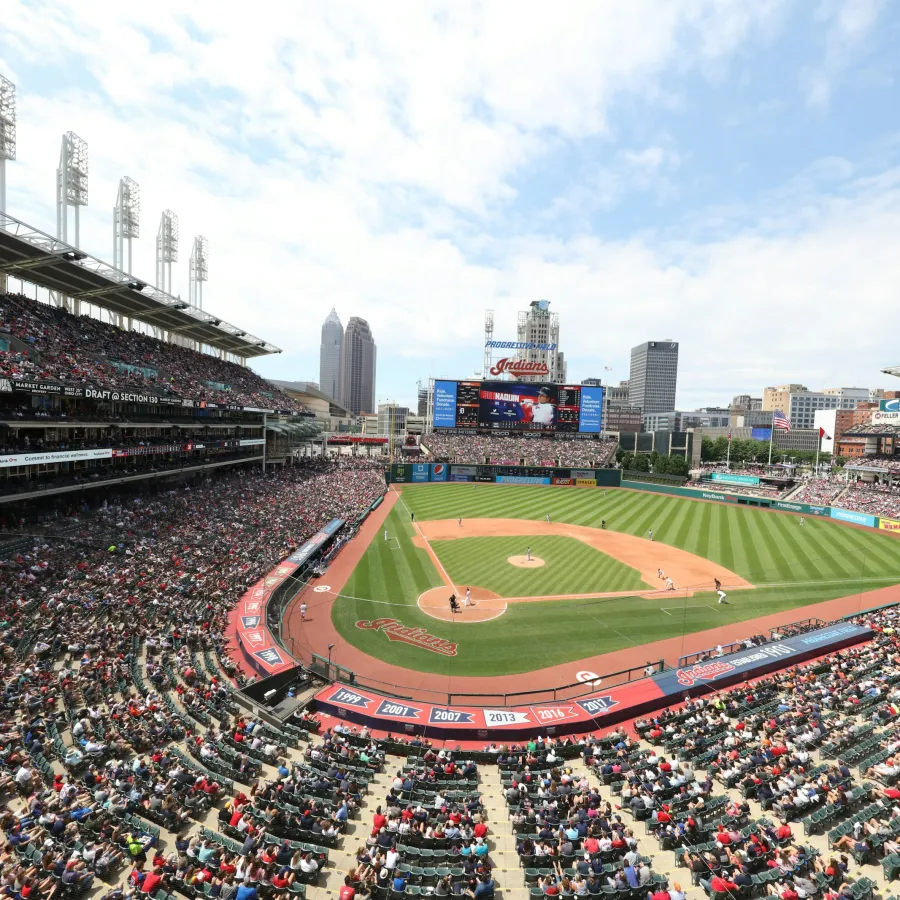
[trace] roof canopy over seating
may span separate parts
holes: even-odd
[[[282,352],[279,348],[154,287],[4,213],[0,212],[0,272],[72,298],[84,301],[163,329],[177,335],[244,358],[249,358]]]

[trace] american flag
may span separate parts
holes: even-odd
[[[791,431],[792,429],[792,421],[780,410],[775,410],[773,413],[773,427],[780,430]]]

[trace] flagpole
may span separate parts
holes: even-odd
[[[731,432],[729,429],[728,436],[728,440],[726,462],[726,469],[730,471],[730,458],[731,436]]]
[[[770,442],[768,464],[770,467],[772,463],[773,442],[775,426],[774,425],[774,409],[772,413],[772,418],[770,430]]]

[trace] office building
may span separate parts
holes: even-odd
[[[379,435],[400,434],[405,433],[407,421],[410,411],[407,407],[401,406],[393,402],[378,404],[378,431]]]
[[[730,424],[730,410],[719,408],[706,408],[687,412],[675,410],[661,413],[644,414],[642,417],[644,431],[669,431],[678,432],[700,428],[727,428]]]
[[[854,410],[858,404],[869,402],[870,392],[868,388],[833,388],[819,392],[809,391],[805,386],[798,384],[791,384],[764,388],[763,411],[781,410],[790,418],[793,428],[800,430],[814,428],[815,411],[833,409]]]
[[[627,406],[629,402],[629,382],[625,380],[620,382],[617,386],[608,386],[606,390],[607,394],[607,398],[610,404],[617,404]]]
[[[640,407],[644,415],[670,412],[675,409],[679,344],[671,340],[644,342],[631,350],[631,363],[628,384],[628,406]]]
[[[341,397],[341,364],[344,329],[334,307],[325,319],[321,330],[319,384],[319,389],[329,397],[339,401]]]
[[[344,333],[342,353],[341,386],[343,405],[352,413],[357,415],[375,412],[376,346],[367,320],[357,317],[351,317]]]
[[[761,410],[763,402],[762,398],[755,398],[748,394],[737,395],[732,399],[731,408],[735,412],[740,411],[754,411]]]
[[[643,428],[642,414],[640,408],[632,407],[622,404],[610,404],[607,408],[603,430],[609,432],[641,432]]]
[[[564,383],[566,379],[566,366],[564,354],[559,350],[559,335],[560,329],[558,313],[551,313],[549,309],[550,302],[545,300],[531,302],[529,309],[518,313],[517,330],[517,341],[539,345],[546,345],[544,349],[525,349],[513,351],[517,359],[546,364],[548,374],[527,375],[517,378],[518,381],[529,382],[549,381],[553,383]]]

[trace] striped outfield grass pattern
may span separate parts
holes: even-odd
[[[460,586],[471,584],[493,591],[503,597],[541,596],[646,590],[647,586],[636,570],[576,539],[562,536],[528,537],[484,537],[432,542],[432,547],[454,584]],[[508,557],[522,555],[529,546],[533,557],[541,558],[546,565],[535,569],[517,568],[508,562]]]
[[[604,519],[608,529],[643,536],[652,528],[654,539],[717,562],[755,584],[843,580],[848,581],[869,577],[894,577],[900,583],[900,541],[890,535],[850,527],[830,520],[808,515],[802,528],[798,517],[759,508],[712,503],[631,490],[501,485],[448,484],[404,487],[401,498],[420,520],[467,518],[514,518],[541,520],[549,513],[553,521],[598,528]]]
[[[448,674],[483,676],[523,672],[774,613],[801,607],[900,582],[900,541],[890,536],[808,516],[802,528],[797,517],[761,509],[717,504],[635,491],[499,485],[448,485],[407,486],[384,526],[396,540],[374,539],[332,610],[333,623],[347,640],[371,655],[416,670]],[[553,521],[598,527],[602,518],[610,529],[644,536],[652,527],[655,539],[714,560],[758,585],[754,590],[730,593],[728,606],[717,606],[714,594],[679,596],[512,604],[502,617],[482,624],[446,624],[422,613],[415,604],[420,593],[443,582],[425,550],[413,546],[408,508],[415,511],[417,519],[494,518],[542,519],[549,513]],[[452,566],[454,581],[488,587],[494,567],[488,546],[504,537],[438,542],[440,555]],[[389,616],[459,644],[457,657],[449,658],[389,641],[380,632],[356,629],[357,620]],[[538,553],[565,572],[570,542]],[[470,540],[485,557],[486,569],[478,573],[462,555],[462,548]],[[514,538],[514,553],[523,553],[523,538]],[[538,543],[552,538],[531,538],[532,551],[537,554]],[[594,550],[598,567],[609,557]],[[523,593],[492,589],[509,596]],[[522,573],[532,577],[540,570]]]

